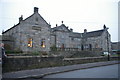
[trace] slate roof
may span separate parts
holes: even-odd
[[[94,37],[101,36],[104,31],[104,29],[95,31],[89,32],[85,33],[87,34],[83,33],[82,33],[84,37]]]
[[[91,31],[91,32],[86,32],[86,33],[76,33],[76,32],[71,32],[63,23],[62,25],[52,28],[52,31],[65,31],[65,30],[67,31],[70,32],[70,36],[69,37],[73,37],[73,38],[82,38],[82,37],[97,37],[97,36],[101,36],[102,34],[105,31],[105,29],[102,29],[103,30]],[[64,29],[61,28],[64,28]],[[64,30],[64,29],[66,29]]]
[[[72,34],[71,32],[69,37],[77,38],[81,38],[82,37],[82,33],[78,33],[72,32]]]
[[[78,38],[87,37],[94,37],[101,36],[104,31],[104,29],[95,31],[89,32],[85,33],[87,34],[83,33],[76,33],[74,32],[70,33],[70,37]]]

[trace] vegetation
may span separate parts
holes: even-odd
[[[16,56],[14,55],[21,56],[46,56],[49,55],[45,52],[36,51],[30,52],[26,52],[14,50],[15,51],[11,50],[6,50],[8,51],[5,51],[7,55],[9,55]]]
[[[41,55],[41,53],[37,51],[35,51],[29,54],[28,52],[29,55],[35,55],[33,56]]]
[[[24,52],[17,50],[6,50],[6,52],[5,50],[6,54],[19,54]]]
[[[50,47],[51,51],[57,51],[57,47],[54,45]]]

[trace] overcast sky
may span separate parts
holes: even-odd
[[[104,29],[103,28],[104,23],[109,29],[109,31],[111,35],[111,40],[114,42],[118,41],[118,1],[120,0],[0,0],[0,33],[1,33],[3,29],[4,31],[8,29],[13,26],[13,25],[18,23],[19,19],[20,16],[23,15],[23,19],[27,18],[28,17],[33,14],[33,9],[34,7],[38,7],[39,8],[39,12],[44,19],[49,23],[51,24],[51,27],[55,27],[56,24],[61,25],[61,21],[64,21],[64,24],[70,28],[73,28],[73,31],[83,33],[84,29],[87,29],[88,32],[96,30]]]

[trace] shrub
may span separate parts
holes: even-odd
[[[45,52],[41,52],[43,56],[44,55],[49,55]]]
[[[40,55],[40,56],[44,55],[48,55],[46,52],[36,51],[29,53],[34,56]]]
[[[41,53],[37,51],[35,51],[30,54],[32,55],[40,55]]]
[[[50,47],[51,51],[57,51],[57,49],[56,45],[54,45]]]
[[[5,53],[8,54],[17,54],[24,53],[22,51],[12,50],[6,50]]]

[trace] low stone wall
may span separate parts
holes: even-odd
[[[72,57],[72,58],[75,57],[96,57],[101,56],[102,51],[50,51],[49,54],[50,54],[54,55],[52,54],[60,56],[69,57],[69,58]]]
[[[16,71],[29,69],[33,69],[47,67],[60,66],[62,63],[63,58],[61,57],[47,57],[33,56],[13,56],[15,57],[11,56],[13,57],[8,57],[5,61],[5,63],[3,65],[3,73],[6,72]]]
[[[108,61],[108,57],[87,57],[85,58],[67,58],[63,59],[64,61],[64,65],[70,65],[79,64],[90,63],[97,62]],[[118,57],[110,57],[110,61],[117,60],[118,60]]]
[[[49,67],[61,66],[68,65],[78,64],[89,63],[93,62],[106,61],[108,60],[107,57],[97,57],[81,58],[71,58],[55,57],[47,57],[31,56],[21,56],[15,57],[15,56],[13,57],[8,57],[6,60],[4,65],[3,66],[3,73],[8,72],[23,70],[32,69],[42,68]],[[118,57],[111,57],[110,60],[118,60]]]

